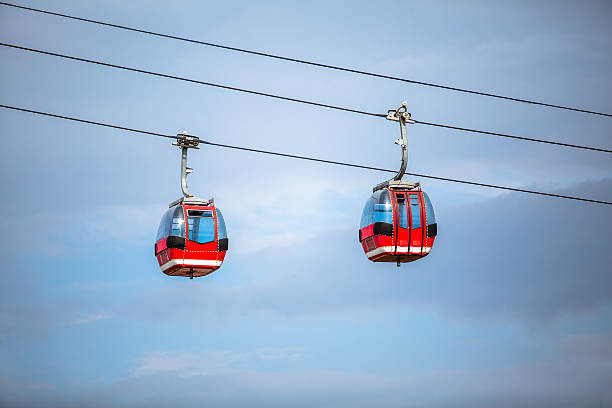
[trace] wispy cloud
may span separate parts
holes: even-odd
[[[268,360],[293,362],[302,357],[306,349],[302,347],[286,347],[280,348],[268,347],[249,352],[236,352],[228,350],[218,350],[198,352],[170,351],[151,352],[141,359],[139,365],[134,371],[135,376],[151,375],[162,373],[175,373],[181,376],[205,375],[243,371],[245,366],[254,362]]]
[[[612,225],[607,208],[594,206],[579,219],[575,215],[575,202],[548,202],[513,193],[481,203],[454,209],[445,213],[438,213],[440,230],[433,253],[423,260],[401,267],[413,273],[398,273],[384,265],[372,265],[365,258],[352,230],[338,230],[320,234],[300,245],[266,251],[246,265],[228,264],[227,269],[243,283],[231,286],[218,285],[213,292],[208,288],[177,285],[147,291],[128,308],[139,317],[147,316],[157,320],[176,317],[168,313],[179,299],[216,318],[221,314],[269,312],[283,316],[328,313],[349,313],[400,304],[429,308],[463,318],[510,319],[535,327],[565,315],[596,310],[612,302],[609,268],[611,254],[604,249],[610,238]],[[610,195],[611,180],[586,184],[562,192],[604,198]],[[567,230],[580,231],[584,225],[590,225],[589,240],[570,241],[566,238]],[[577,251],[592,254],[586,258],[571,257],[563,258],[558,255]],[[538,225],[543,229],[531,234],[516,226],[518,221],[526,227]],[[371,279],[371,270],[376,270],[385,278]],[[589,270],[589,278],[585,278],[578,270]],[[508,257],[508,250],[518,251],[514,257]],[[351,254],[339,258],[337,254]]]
[[[612,377],[612,356],[608,355],[598,361],[575,360],[571,351],[561,347],[553,360],[486,369],[442,370],[426,372],[418,375],[397,377],[352,371],[286,371],[238,370],[227,368],[236,362],[256,358],[259,352],[242,354],[225,351],[198,353],[160,353],[148,356],[142,363],[134,376],[95,393],[92,398],[107,398],[120,399],[125,406],[163,406],[172,400],[175,405],[187,406],[204,401],[209,405],[238,406],[347,406],[376,407],[380,406],[461,407],[515,406],[536,407],[579,406],[589,407],[608,406],[612,401],[612,395],[609,390],[609,382]],[[293,352],[290,348],[275,350],[285,358]],[[215,364],[224,365],[224,370],[212,370]],[[608,342],[610,338],[597,336],[600,341]],[[167,395],[166,389],[174,389],[172,396]]]
[[[112,317],[112,315],[108,313],[102,313],[92,314],[73,320],[72,323],[78,325],[91,323],[102,320],[108,319]]]

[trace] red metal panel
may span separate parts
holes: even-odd
[[[394,218],[394,237],[395,241],[394,245],[398,247],[407,247],[410,239],[410,231],[409,204],[407,195],[405,190],[400,190],[392,192],[392,199]],[[406,217],[408,229],[401,227],[400,222],[400,215]],[[405,204],[404,208],[399,207],[398,199],[404,198]],[[400,210],[404,212],[404,214],[400,214]]]
[[[424,225],[423,209],[424,209],[421,191],[416,191],[408,194],[409,197],[408,204],[410,211],[410,217],[408,221],[408,224],[411,230],[410,239],[410,247],[409,254],[422,255],[422,249],[425,230]],[[413,224],[413,217],[419,217],[421,221],[420,223],[420,227],[416,228],[412,228]],[[412,201],[415,197],[418,201],[418,206],[413,206]]]
[[[155,250],[156,254],[167,248],[167,237],[166,237],[156,243]]]
[[[377,248],[385,246],[393,246],[394,244],[393,237],[382,235],[377,235],[373,237],[375,247]]]
[[[361,229],[361,239],[362,241],[369,237],[373,235],[373,228],[374,224],[371,224]]]

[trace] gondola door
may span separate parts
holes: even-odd
[[[392,191],[394,210],[394,255],[406,255],[409,249],[410,235],[409,225],[408,223],[409,217],[407,201],[407,194],[403,191]]]
[[[409,255],[423,255],[424,232],[425,234],[424,222],[425,218],[423,212],[424,209],[422,203],[422,193],[418,191],[408,193],[408,203],[410,219],[409,220],[410,238]]]

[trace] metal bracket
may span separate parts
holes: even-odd
[[[195,205],[208,206],[214,205],[214,198],[212,197],[209,199],[204,199],[194,196],[190,197],[182,197],[176,200],[169,204],[169,208],[171,208],[179,204]]]
[[[187,152],[189,148],[199,149],[199,145],[200,141],[198,137],[189,135],[184,130],[181,134],[177,134],[177,139],[172,144],[181,148],[182,149],[181,170],[181,186],[184,197],[194,197],[188,190],[186,176],[194,171],[192,168],[187,167]]]
[[[388,114],[386,118],[393,121],[399,121],[403,118],[404,122],[413,124],[416,122],[411,119],[411,113],[407,112],[407,103],[402,101],[402,105],[398,109],[394,110],[388,110]]]
[[[199,149],[200,139],[196,136],[188,135],[186,131],[181,132],[183,133],[177,134],[177,138],[173,145],[178,146],[184,148],[190,148]]]
[[[402,180],[390,180],[384,182],[377,185],[373,188],[373,193],[379,190],[384,188],[395,189],[404,189],[411,190],[420,187],[420,182],[409,182]]]

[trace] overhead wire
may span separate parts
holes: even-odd
[[[160,37],[228,50],[271,58],[296,63],[303,64],[379,78],[408,83],[452,91],[506,100],[541,106],[584,113],[601,116],[612,117],[612,114],[562,105],[542,102],[523,98],[511,97],[493,93],[473,90],[429,82],[393,76],[350,68],[278,55],[220,44],[146,30],[138,28],[96,20],[40,9],[4,2],[0,2],[1,5],[74,20],[84,22]]]
[[[490,188],[531,194],[601,204],[608,205],[612,205],[612,202],[581,197],[537,191],[498,185],[444,177],[415,173],[410,173],[406,172],[406,174],[416,177],[420,177],[443,181],[451,182]],[[336,161],[318,158],[264,150],[224,144],[212,142],[198,138],[199,143],[212,146],[220,147],[265,154],[297,159],[324,163],[384,172],[395,173],[397,171],[382,168],[352,163]],[[56,114],[8,105],[0,104],[0,108],[30,113],[50,117],[62,119],[121,130],[160,137],[174,139],[178,139],[183,135],[171,135],[111,124],[63,115]]]
[[[187,82],[202,85],[214,87],[283,100],[343,111],[375,117],[387,117],[387,114],[381,114],[334,105],[294,98],[220,84],[198,80],[190,78],[167,74],[95,60],[89,59],[37,49],[6,43],[0,43],[0,46],[72,60],[82,62],[144,74]],[[526,141],[535,142],[566,147],[608,153],[612,153],[612,150],[603,148],[572,144],[548,140],[532,138],[502,133],[486,131],[422,121],[415,120],[415,123],[423,125],[447,128],[457,130],[509,138]]]
[[[150,75],[188,82],[208,86],[241,92],[262,96],[322,107],[377,117],[385,117],[385,114],[379,114],[353,109],[288,97],[267,93],[241,88],[235,87],[178,76],[156,72],[130,67],[99,61],[88,59],[62,54],[5,43],[0,43],[0,46],[8,47],[67,59],[119,69]]]
[[[111,128],[144,134],[173,139],[177,139],[179,137],[155,132],[147,131],[121,126],[105,123],[72,117],[68,116],[33,110],[24,108],[0,104],[1,108],[25,112],[51,117],[84,123],[94,125]]]
[[[416,120],[413,119],[416,124],[420,124],[430,126],[462,131],[482,134],[503,137],[526,141],[542,143],[573,148],[610,153],[612,153],[612,150],[608,149],[589,146],[579,145],[547,140],[502,133],[489,131],[479,130],[468,128],[449,125]]]

